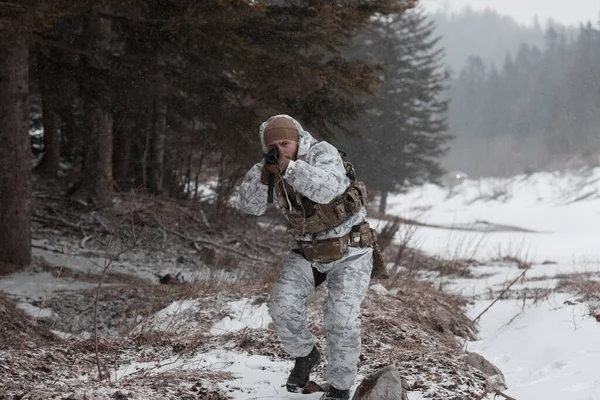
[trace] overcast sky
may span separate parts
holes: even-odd
[[[600,0],[420,0],[420,3],[428,10],[434,11],[440,9],[445,9],[451,11],[458,11],[467,5],[476,10],[481,10],[487,8],[492,9],[502,14],[511,16],[523,24],[531,25],[534,17],[537,16],[540,23],[544,26],[549,18],[559,23],[570,25],[577,25],[582,22],[592,21],[595,25],[598,22],[600,13]]]

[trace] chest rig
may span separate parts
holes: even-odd
[[[294,190],[295,189],[281,178],[277,183],[277,201],[289,224],[287,231],[294,236],[313,235],[334,228],[353,215],[359,212],[362,207],[366,206],[368,195],[364,182],[357,180],[352,164],[344,160],[344,166],[351,183],[344,193],[327,204],[318,204]]]
[[[351,183],[344,193],[327,204],[317,204],[294,190],[292,186],[279,177],[276,184],[277,202],[289,223],[287,232],[295,236],[313,235],[334,228],[366,206],[368,198],[368,193],[364,182],[357,180],[353,165],[344,159],[345,153],[340,152],[346,173]],[[389,274],[380,249],[377,243],[377,232],[365,221],[352,227],[352,231],[342,237],[304,242],[299,241],[297,252],[311,262],[330,262],[338,260],[342,257],[348,246],[373,248],[373,267],[371,273],[371,278],[387,279]],[[316,287],[325,280],[325,274],[319,272],[313,267]],[[298,159],[304,160],[304,156]]]
[[[277,184],[277,201],[280,208],[283,212],[289,224],[287,231],[293,236],[313,235],[334,228],[353,215],[359,212],[362,207],[366,205],[367,197],[366,187],[362,181],[352,182],[346,191],[329,203],[325,204],[318,204],[297,192],[288,184],[281,179]]]

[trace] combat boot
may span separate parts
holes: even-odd
[[[336,389],[335,387],[331,386],[329,390],[322,396],[320,400],[348,400],[349,398],[349,390],[344,390]]]
[[[304,387],[307,385],[311,371],[321,362],[321,355],[316,346],[314,346],[310,353],[306,356],[302,357],[296,357],[295,361],[295,365],[290,374],[287,381],[286,386],[287,391],[299,393],[303,391]]]

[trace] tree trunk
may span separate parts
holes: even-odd
[[[61,139],[63,139],[61,145],[61,155],[67,159],[75,159],[83,152],[81,151],[84,141],[84,130],[82,124],[83,121],[76,117],[77,113],[83,115],[83,104],[77,101],[69,101],[71,103],[61,109],[60,118],[63,123],[61,131]]]
[[[112,134],[113,122],[112,115],[108,112],[99,104],[88,99],[86,105],[86,130],[87,138],[85,146],[84,164],[82,173],[84,181],[82,188],[95,205],[99,207],[107,206],[110,202],[112,198],[112,188],[113,184],[112,173]]]
[[[108,206],[112,198],[113,188],[112,163],[112,140],[113,118],[111,113],[108,109],[110,102],[109,93],[103,90],[105,83],[91,81],[86,84],[85,96],[85,128],[86,140],[84,146],[83,180],[80,188],[89,199],[98,207]],[[90,50],[92,54],[87,61],[91,69],[102,70],[107,69],[105,55],[110,51],[111,31],[111,21],[95,13],[88,20],[88,28],[91,39]],[[99,10],[102,6],[96,6],[95,10]]]
[[[142,179],[142,188],[145,190],[149,188],[148,177],[150,153],[152,129],[152,122],[147,122],[143,124],[145,133],[144,138],[144,148],[141,159]],[[149,112],[146,112],[143,114],[149,116]],[[147,108],[145,111],[149,110]]]
[[[114,132],[113,166],[114,178],[120,190],[126,192],[130,190],[132,181],[130,176],[132,141],[133,120],[123,116],[124,119]]]
[[[386,190],[382,190],[381,193],[381,198],[379,206],[379,212],[384,213],[387,207],[387,203],[388,191]]]
[[[30,202],[31,184],[31,157],[29,135],[29,54],[28,45],[22,36],[5,36],[0,39],[0,262],[24,266],[31,262]]]
[[[59,121],[60,121],[58,113],[56,112],[53,104],[53,100],[47,93],[42,93],[42,99],[43,105],[42,110],[44,138],[44,152],[40,163],[37,167],[37,170],[42,174],[47,176],[56,177],[58,173],[60,162],[60,153],[61,149],[60,144]]]
[[[149,165],[150,169],[149,176],[149,187],[152,193],[159,194],[163,192],[164,170],[164,150],[165,140],[166,118],[166,104],[164,101],[164,90],[165,84],[163,74],[159,73],[156,79],[153,107],[153,120],[150,145],[150,159]]]

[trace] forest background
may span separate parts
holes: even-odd
[[[447,170],[465,171],[470,177],[508,175],[598,162],[600,79],[596,66],[600,53],[600,33],[595,23],[574,27],[535,23],[528,28],[491,11],[425,15],[416,1],[341,2],[335,8],[327,2],[180,2],[91,1],[39,3],[31,0],[20,4],[2,3],[0,10],[1,51],[0,190],[3,203],[0,220],[13,229],[0,232],[2,247],[0,259],[10,264],[26,264],[30,258],[30,219],[31,165],[37,177],[58,181],[65,188],[64,195],[94,207],[106,207],[115,192],[139,191],[200,202],[223,213],[244,171],[263,156],[257,138],[258,124],[271,115],[284,112],[294,116],[311,132],[345,150],[379,200],[379,211],[386,211],[386,196],[426,182],[442,182]],[[214,194],[204,199],[198,189],[206,184],[214,185]]]

